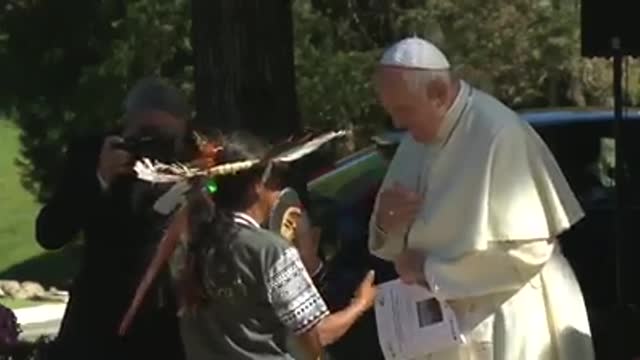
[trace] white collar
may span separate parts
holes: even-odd
[[[242,212],[234,212],[233,214],[235,222],[241,224],[251,227],[259,228],[261,227],[259,223],[257,221],[247,214]]]
[[[457,96],[447,112],[438,133],[438,142],[446,142],[465,109],[470,95],[471,88],[465,81],[459,80],[460,85]]]

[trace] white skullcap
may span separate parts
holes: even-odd
[[[396,43],[385,51],[380,61],[380,65],[429,70],[446,70],[450,68],[450,64],[444,54],[433,44],[423,39],[416,37],[407,38]]]

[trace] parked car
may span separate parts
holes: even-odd
[[[522,119],[529,122],[547,144],[585,210],[586,217],[561,237],[561,245],[566,256],[573,266],[583,291],[592,319],[592,326],[616,304],[617,284],[621,285],[625,303],[640,304],[640,287],[635,285],[636,263],[635,256],[639,253],[640,245],[635,240],[640,233],[635,227],[625,227],[625,236],[618,258],[616,250],[615,213],[615,141],[613,137],[614,114],[612,110],[600,109],[546,109],[520,112]],[[345,274],[353,273],[348,286],[339,289],[350,294],[350,286],[355,286],[355,280],[373,260],[368,254],[366,242],[368,220],[373,204],[373,200],[386,170],[385,156],[391,156],[397,145],[405,134],[401,131],[392,131],[377,137],[377,145],[370,146],[335,163],[333,168],[308,183],[312,201],[325,202],[330,200],[335,215],[330,220],[336,230],[333,235],[336,239],[333,267],[339,278]],[[631,109],[625,113],[624,134],[626,141],[624,163],[629,185],[624,195],[630,206],[629,220],[640,219],[640,187],[633,186],[640,178],[640,136],[640,109]],[[616,266],[620,267],[622,276],[618,281],[616,277]],[[393,276],[392,269],[383,275],[384,280]],[[344,345],[345,352],[351,347]],[[599,333],[599,329],[594,329],[594,334]]]

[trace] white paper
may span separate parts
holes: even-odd
[[[451,308],[446,302],[438,300],[426,287],[414,285],[406,285],[398,279],[379,285],[375,309],[379,340],[385,359],[392,360],[409,360],[464,343],[463,337],[459,330],[455,314]]]

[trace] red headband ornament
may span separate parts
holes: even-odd
[[[189,164],[193,166],[202,170],[213,167],[218,164],[220,160],[220,156],[223,150],[223,147],[217,143],[198,134],[199,133],[194,133],[195,140],[198,147],[199,152],[194,161]]]

